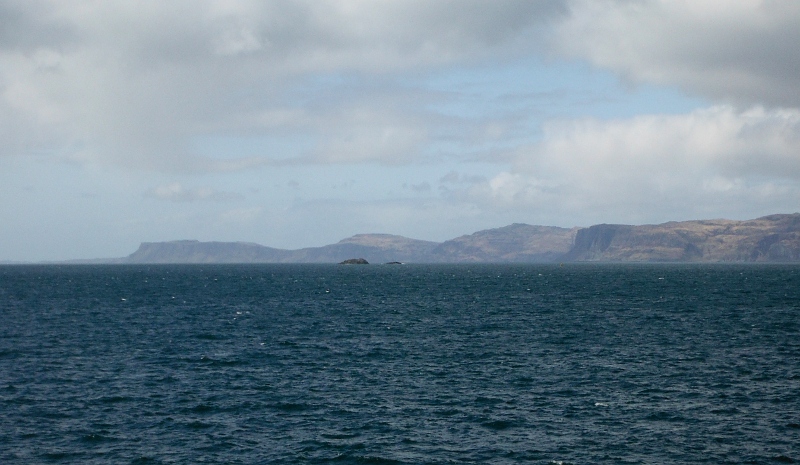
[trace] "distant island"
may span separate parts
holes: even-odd
[[[350,258],[352,259],[347,259],[339,263],[342,265],[368,265],[369,263],[368,261],[362,258]]]
[[[277,249],[252,243],[236,242],[203,242],[192,240],[142,243],[137,251],[126,257],[117,259],[72,261],[71,263],[117,263],[121,264],[196,263],[339,263],[357,256],[370,263],[535,263],[590,262],[800,262],[800,213],[771,215],[743,222],[723,219],[674,222],[652,225],[599,224],[586,228],[567,228],[518,224],[476,232],[439,243],[386,234],[359,234],[330,245],[294,250]]]

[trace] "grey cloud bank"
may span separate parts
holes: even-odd
[[[560,27],[557,48],[564,53],[587,59],[597,66],[611,69],[633,81],[681,86],[706,97],[747,106],[798,107],[800,98],[796,90],[800,84],[800,57],[796,52],[795,44],[800,43],[800,30],[797,26],[800,15],[800,3],[776,0],[712,1],[654,1],[581,0],[572,2],[572,16]]]

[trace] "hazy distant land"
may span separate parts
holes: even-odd
[[[358,234],[331,245],[293,250],[277,249],[253,243],[235,242],[203,242],[192,240],[142,243],[137,251],[124,258],[74,261],[70,263],[117,263],[122,264],[195,263],[337,263],[350,258],[363,258],[372,263],[400,262],[409,263],[533,263],[580,262],[800,262],[800,213],[771,215],[749,221],[711,220],[672,222],[655,225],[626,225],[600,224],[585,228],[566,228],[517,224],[481,231],[439,243],[386,234]]]

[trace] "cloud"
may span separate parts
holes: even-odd
[[[449,185],[470,184],[474,184],[486,181],[485,177],[478,175],[464,175],[454,170],[451,170],[439,179],[439,182],[444,186]]]
[[[425,102],[437,96],[405,93],[387,76],[491,62],[544,53],[547,46],[552,57],[582,58],[634,81],[678,86],[711,99],[743,105],[799,107],[800,59],[793,44],[800,43],[800,5],[780,0],[755,1],[580,0],[510,1],[442,0],[437,2],[352,0],[264,2],[187,1],[118,3],[40,1],[3,1],[0,14],[0,155],[50,152],[76,161],[169,172],[209,172],[246,169],[270,162],[231,152],[220,159],[197,154],[192,142],[206,136],[272,136],[288,131],[316,142],[314,148],[282,157],[312,163],[408,162],[420,158],[423,148],[456,131],[426,108]],[[356,84],[350,91],[324,79],[343,75]],[[354,100],[332,100],[321,88],[333,88]],[[502,136],[504,129],[496,123],[487,125],[485,137]],[[377,99],[358,98],[368,82],[380,82],[379,88],[363,92]],[[462,134],[460,141],[475,144]]]
[[[649,180],[670,176],[683,177],[687,171],[697,174],[716,173],[732,177],[764,177],[800,180],[800,110],[768,110],[758,107],[745,111],[738,111],[728,105],[695,110],[686,115],[643,115],[629,119],[604,121],[593,119],[585,119],[550,123],[544,127],[545,140],[531,155],[525,154],[517,159],[517,167],[526,173],[582,174],[585,183],[598,182],[607,183],[634,173]]]
[[[800,3],[780,0],[741,0],[733,2],[722,0],[691,1],[685,0],[572,0],[570,4],[571,18],[560,24],[553,44],[555,53],[588,60],[596,66],[613,70],[633,82],[679,86],[691,92],[719,102],[729,102],[744,106],[800,107],[800,72],[800,57],[795,48],[800,41]]]
[[[549,123],[544,129],[543,142],[520,150],[511,169],[503,171],[486,181],[453,191],[451,195],[485,204],[494,208],[546,211],[550,215],[593,218],[609,221],[609,215],[634,222],[662,221],[671,214],[685,216],[689,211],[700,217],[707,212],[762,211],[795,211],[800,193],[800,110],[768,110],[758,107],[741,112],[730,106],[716,106],[683,115],[644,115],[628,119],[605,121],[593,119],[583,119]]]
[[[4,26],[0,36],[0,123],[13,124],[13,129],[0,130],[0,155],[23,155],[35,150],[46,151],[86,164],[108,164],[127,168],[173,172],[205,172],[253,166],[246,156],[229,153],[221,163],[204,159],[192,150],[194,138],[210,136],[272,135],[277,125],[287,125],[304,112],[292,107],[280,115],[288,94],[313,92],[313,77],[340,74],[379,76],[398,71],[407,72],[522,53],[546,23],[567,13],[561,0],[534,2],[515,0],[488,3],[477,0],[425,2],[412,1],[380,2],[353,0],[267,2],[255,1],[195,1],[116,3],[41,1],[3,3],[0,12]],[[390,112],[372,105],[344,118],[350,124],[374,123],[346,134],[325,133],[325,127],[342,127],[335,120],[311,122],[310,129],[300,121],[299,133],[313,137],[315,127],[323,131],[321,146],[305,159],[316,163],[391,160],[405,157],[427,139],[418,121],[403,121]],[[330,118],[340,118],[345,112],[329,111]]]
[[[214,201],[216,202],[236,200],[242,196],[234,193],[217,191],[211,188],[205,187],[190,189],[185,188],[181,183],[174,182],[169,184],[156,187],[147,191],[144,196],[162,200],[181,202]]]
[[[459,0],[378,2],[359,0],[260,2],[187,1],[122,3],[11,1],[0,4],[0,156],[48,153],[83,164],[97,164],[174,173],[224,172],[291,163],[412,163],[442,153],[441,146],[461,158],[483,144],[488,153],[508,135],[512,123],[498,118],[482,121],[443,117],[429,106],[445,95],[402,86],[400,77],[450,67],[502,62],[520,57],[549,53],[556,58],[580,58],[614,71],[632,81],[680,86],[699,95],[744,106],[799,107],[800,57],[792,46],[800,41],[800,5],[782,1],[700,2],[588,0],[504,1]],[[209,137],[288,137],[305,140],[308,146],[272,153],[199,154],[195,141]]]
[[[37,2],[15,1],[11,0],[0,3],[0,21],[4,25],[0,32],[0,49],[10,49],[31,52],[44,45],[57,46],[74,43],[77,38],[77,34],[70,25],[53,15],[53,9],[45,2]]]
[[[426,181],[420,183],[414,184],[410,184],[404,183],[403,186],[404,189],[409,189],[413,192],[419,194],[426,194],[432,191],[431,184]]]

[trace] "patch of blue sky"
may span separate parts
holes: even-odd
[[[270,167],[246,172],[230,173],[221,178],[195,179],[194,182],[220,189],[236,185],[236,193],[242,194],[241,202],[250,203],[277,204],[287,207],[301,203],[323,199],[331,201],[351,201],[355,202],[438,196],[440,186],[443,178],[448,177],[448,184],[472,182],[479,177],[495,174],[499,169],[496,165],[488,163],[470,163],[454,167],[452,163],[442,161],[423,165],[382,165],[375,163],[352,165],[293,165],[276,168]]]
[[[546,119],[591,117],[603,119],[621,119],[643,114],[681,114],[709,104],[705,101],[688,95],[677,88],[638,84],[623,81],[608,71],[598,70],[581,61],[545,61],[535,57],[502,65],[484,66],[443,70],[418,80],[416,84],[430,91],[448,95],[446,99],[438,99],[430,104],[431,111],[463,118],[483,119],[524,112],[535,123]]]
[[[257,157],[272,161],[287,161],[304,155],[312,150],[316,143],[316,138],[307,133],[284,133],[278,135],[271,133],[258,135],[226,135],[214,134],[199,136],[192,139],[191,148],[194,154],[219,160],[230,160]]]
[[[520,147],[529,143],[539,136],[525,133],[518,136],[511,135],[496,139],[488,137],[471,137],[466,136],[461,138],[449,137],[444,137],[431,141],[422,149],[421,160],[416,164],[427,169],[437,166],[448,166],[452,167],[455,162],[460,166],[481,163],[487,160],[493,160],[493,165],[496,169],[498,163],[504,163],[504,156]]]
[[[0,213],[5,231],[13,233],[13,238],[5,241],[2,259],[19,260],[56,260],[80,257],[83,250],[94,247],[99,256],[120,256],[131,244],[125,244],[123,239],[128,229],[126,221],[139,215],[142,198],[140,189],[130,189],[133,181],[128,173],[67,162],[54,162],[43,156],[17,157],[12,168],[0,174],[0,197],[14,201],[0,204]],[[99,228],[110,233],[98,236],[93,234]],[[75,218],[87,218],[81,222]]]

